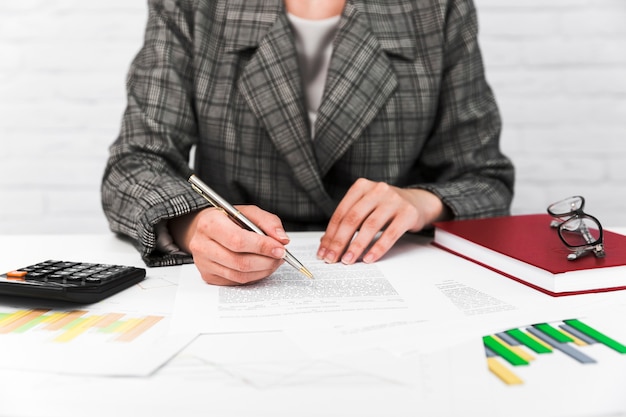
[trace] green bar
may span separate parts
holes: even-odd
[[[68,330],[72,329],[77,326],[84,322],[87,319],[85,318],[81,317],[73,320],[64,326],[63,325],[63,329]]]
[[[589,326],[576,319],[572,319],[570,320],[564,320],[564,324],[565,323],[569,325],[610,348],[620,353],[626,353],[626,346],[618,342]]]
[[[574,340],[570,337],[557,329],[546,323],[534,324],[536,325],[532,326],[541,331],[545,334],[551,337],[558,342],[563,343],[573,342]]]
[[[512,329],[505,332],[535,352],[539,354],[547,353],[551,353],[552,349],[543,344],[539,343],[534,339],[529,336],[524,332],[519,329]]]
[[[42,315],[24,324],[13,331],[13,333],[24,333],[37,325],[49,317],[49,316],[46,315]]]
[[[124,321],[116,321],[105,327],[100,329],[100,332],[105,333],[112,333],[124,323],[126,322]]]
[[[483,339],[484,344],[491,350],[499,355],[508,362],[512,365],[516,366],[523,365],[528,365],[529,362],[524,359],[509,349],[491,336],[484,336]]]

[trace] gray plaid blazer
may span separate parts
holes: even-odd
[[[192,190],[184,177],[190,164],[201,178],[233,204],[254,204],[281,217],[287,230],[323,230],[334,209],[351,184],[360,177],[404,187],[424,188],[438,195],[458,219],[508,214],[512,196],[514,172],[511,162],[499,151],[500,119],[494,97],[486,81],[477,40],[477,18],[472,0],[348,0],[341,18],[313,139],[306,111],[295,45],[282,0],[150,0],[145,42],[131,66],[127,82],[128,100],[119,136],[112,146],[102,185],[102,204],[112,230],[132,238],[149,266],[189,262],[192,258],[155,252],[155,224],[208,205]]]

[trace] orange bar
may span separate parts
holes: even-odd
[[[124,317],[124,314],[118,313],[110,313],[103,316],[102,320],[99,321],[94,327],[100,328],[104,328]]]
[[[162,319],[164,317],[158,316],[148,316],[142,320],[134,326],[122,333],[120,336],[116,338],[116,341],[128,342],[132,341],[150,328]]]
[[[31,310],[26,313],[28,314],[23,315],[10,323],[5,325],[0,328],[0,334],[5,334],[10,333],[16,329],[29,322],[39,317],[50,310],[37,309],[35,310]]]
[[[80,310],[75,310],[65,313],[61,313],[59,319],[49,323],[45,328],[46,330],[50,330],[52,331],[61,329],[66,325],[70,323],[77,318],[78,318],[89,312]]]

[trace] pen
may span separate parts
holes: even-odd
[[[213,190],[195,175],[193,174],[187,179],[193,189],[206,199],[210,203],[215,207],[222,210],[234,221],[243,228],[254,232],[261,235],[266,235],[263,231],[250,220]],[[290,252],[286,250],[283,259],[292,266],[308,278],[313,278],[312,273],[295,258]]]

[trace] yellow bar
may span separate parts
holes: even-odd
[[[66,331],[53,340],[56,342],[68,342],[90,329],[94,327],[97,322],[102,319],[102,316],[92,316],[84,319],[84,321],[78,325]]]
[[[124,333],[128,331],[137,325],[138,325],[141,320],[141,319],[136,318],[132,318],[120,323],[122,324],[113,331],[116,333]]]
[[[15,321],[30,313],[31,310],[18,310],[0,320],[0,327],[5,327],[3,326],[9,325]]]
[[[62,312],[52,312],[45,318],[44,318],[43,322],[48,323],[48,325],[55,322],[60,319],[66,315],[66,313]]]
[[[0,334],[6,334],[11,332],[25,324],[39,317],[50,310],[37,309],[33,310],[25,311],[26,314],[21,315],[17,317],[9,323],[5,323],[0,329]]]
[[[127,342],[132,341],[150,328],[162,319],[164,317],[158,316],[148,316],[143,319],[139,321],[136,325],[129,329],[123,332],[120,336],[116,338],[116,341]]]
[[[502,339],[496,335],[492,335],[492,337],[512,351],[519,356],[528,362],[529,362],[535,359],[536,358],[529,353],[521,346],[513,346],[507,343]]]
[[[75,319],[87,313],[87,311],[79,310],[72,310],[74,311],[59,313],[60,317],[51,322],[46,326],[46,330],[60,330],[66,325],[70,323]]]
[[[491,357],[487,359],[488,369],[501,380],[508,385],[518,385],[523,384],[523,380],[515,374],[503,364],[499,361],[497,357]]]

